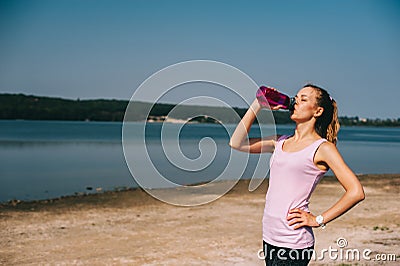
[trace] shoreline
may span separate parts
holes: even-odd
[[[102,189],[98,192],[76,192],[73,194],[50,198],[27,200],[14,199],[0,202],[0,213],[3,208],[7,209],[11,209],[17,206],[43,205],[47,206],[50,204],[56,204],[57,202],[68,201],[74,202],[75,201],[83,202],[86,200],[89,202],[93,200],[97,197],[101,197],[96,200],[102,200],[108,197],[112,197],[119,193],[144,193],[151,197],[145,190],[140,187],[122,187],[111,190],[102,190]],[[382,177],[386,179],[395,178],[400,176],[400,174],[386,173],[382,174],[355,174],[363,184],[370,184],[371,178],[377,178]],[[330,175],[328,176],[324,176],[318,184],[329,182],[338,182],[334,175]],[[240,185],[246,183],[248,184],[250,179],[240,179],[235,186]],[[260,190],[261,186],[267,182],[268,178],[264,178],[261,185],[257,189],[256,191]],[[208,182],[202,182],[189,185],[190,186],[195,186],[205,184]],[[231,182],[231,180],[221,180],[216,183],[227,182]],[[168,188],[154,189],[157,190],[163,190],[168,191]],[[226,193],[227,194],[231,193],[232,189]],[[254,192],[246,191],[249,193],[253,193]]]
[[[191,207],[179,207],[170,205],[153,198],[141,189],[105,192],[83,196],[71,196],[52,201],[22,202],[14,206],[10,204],[0,206],[0,264],[13,265],[41,264],[136,265],[264,265],[262,260],[258,259],[257,252],[262,246],[261,223],[267,187],[266,179],[253,193],[248,191],[249,180],[241,180],[226,194],[217,200],[207,204]],[[316,240],[315,248],[319,256],[322,250],[330,247],[337,248],[337,239],[343,236],[348,242],[347,248],[371,249],[370,257],[380,253],[395,254],[400,243],[400,215],[398,210],[400,187],[400,174],[358,175],[365,189],[366,199],[342,216],[329,223],[325,229],[314,228]],[[334,176],[326,176],[319,183],[310,200],[310,210],[315,214],[324,211],[340,198],[344,191]],[[323,260],[311,261],[310,265],[335,265],[339,264],[376,265],[374,261],[333,261],[326,256]],[[396,262],[386,262],[387,265],[395,265]],[[397,263],[400,258],[398,253]]]

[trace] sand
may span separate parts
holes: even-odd
[[[211,203],[195,207],[178,207],[156,200],[140,189],[66,198],[36,202],[26,202],[0,205],[0,264],[9,265],[187,265],[265,265],[258,257],[258,252],[262,247],[262,230],[261,223],[267,186],[267,180],[254,192],[248,192],[248,181],[240,181],[228,194]],[[369,257],[373,258],[377,254],[397,254],[397,262],[379,262],[386,265],[400,265],[400,222],[399,207],[400,175],[364,175],[359,177],[365,189],[366,199],[344,215],[329,223],[325,229],[318,228],[314,229],[316,240],[316,254],[320,257],[322,249],[339,249],[336,240],[341,237],[346,239],[348,244],[342,251],[357,249],[361,253],[359,261],[349,255],[333,261],[326,252],[324,260],[315,259],[309,265],[371,265],[379,263],[363,259],[362,252],[367,249],[371,250]],[[310,210],[316,214],[330,207],[345,192],[335,177],[325,177],[317,187],[311,199]]]

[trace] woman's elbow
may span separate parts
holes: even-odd
[[[363,201],[365,198],[365,193],[363,189],[361,189],[361,191],[359,195],[359,201]]]
[[[351,193],[352,197],[356,203],[363,201],[365,198],[365,193],[362,187],[361,187],[357,189],[356,189]]]
[[[236,150],[240,150],[240,144],[236,143],[231,140],[230,140],[228,144],[231,148]]]

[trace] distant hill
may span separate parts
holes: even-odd
[[[0,119],[50,120],[66,120],[89,121],[123,121],[124,115],[129,101],[119,100],[106,100],[102,99],[96,100],[74,100],[58,98],[19,94],[0,94]],[[196,106],[179,106],[179,112],[175,112],[171,118],[178,119],[187,119],[200,114],[213,114],[223,123],[237,122],[237,117],[235,118],[228,108],[222,107]],[[150,110],[152,104],[143,102],[134,102],[135,109],[135,114],[130,116],[130,121],[143,121],[147,120],[158,121],[163,121],[170,112],[174,109],[176,105],[158,103],[153,106],[147,118],[145,110]],[[273,116],[281,123],[292,123],[287,112],[278,112]],[[199,122],[215,122],[215,120],[205,117],[198,117],[191,120]],[[247,109],[243,108],[234,108],[235,112],[242,118]]]
[[[122,121],[123,115],[128,102],[127,101],[109,100],[73,100],[49,97],[42,97],[30,95],[18,94],[0,94],[0,119],[15,119],[38,120],[84,120],[107,121]]]
[[[106,100],[102,99],[94,100],[76,100],[20,94],[0,94],[0,119],[6,119],[45,120],[65,120],[88,121],[123,121],[126,109],[129,101],[119,100]],[[163,121],[167,118],[174,119],[186,120],[193,117],[192,121],[207,123],[213,123],[218,122],[208,116],[214,116],[223,123],[237,123],[237,118],[236,114],[241,117],[245,114],[247,108],[233,108],[237,114],[232,113],[229,108],[223,107],[195,106],[179,106],[179,112],[170,112],[177,106],[172,104],[164,104],[160,103],[156,104],[151,108],[152,104],[144,102],[133,102],[135,113],[129,116],[129,121]],[[400,118],[395,120],[391,119],[361,119],[357,117],[340,117],[340,121],[342,125],[363,125],[386,126],[400,126]],[[288,124],[293,123],[290,119],[289,112],[283,111],[274,111],[273,114],[276,124]],[[260,114],[261,123],[271,123],[271,116]],[[145,110],[151,109],[150,113],[147,117]],[[199,113],[205,115],[196,117]]]

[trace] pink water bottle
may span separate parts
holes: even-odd
[[[278,105],[279,105],[283,106],[281,108],[283,109],[294,110],[295,98],[291,98],[285,94],[281,93],[275,89],[274,89],[270,87],[262,86],[257,90],[256,97],[262,107],[274,107]]]

